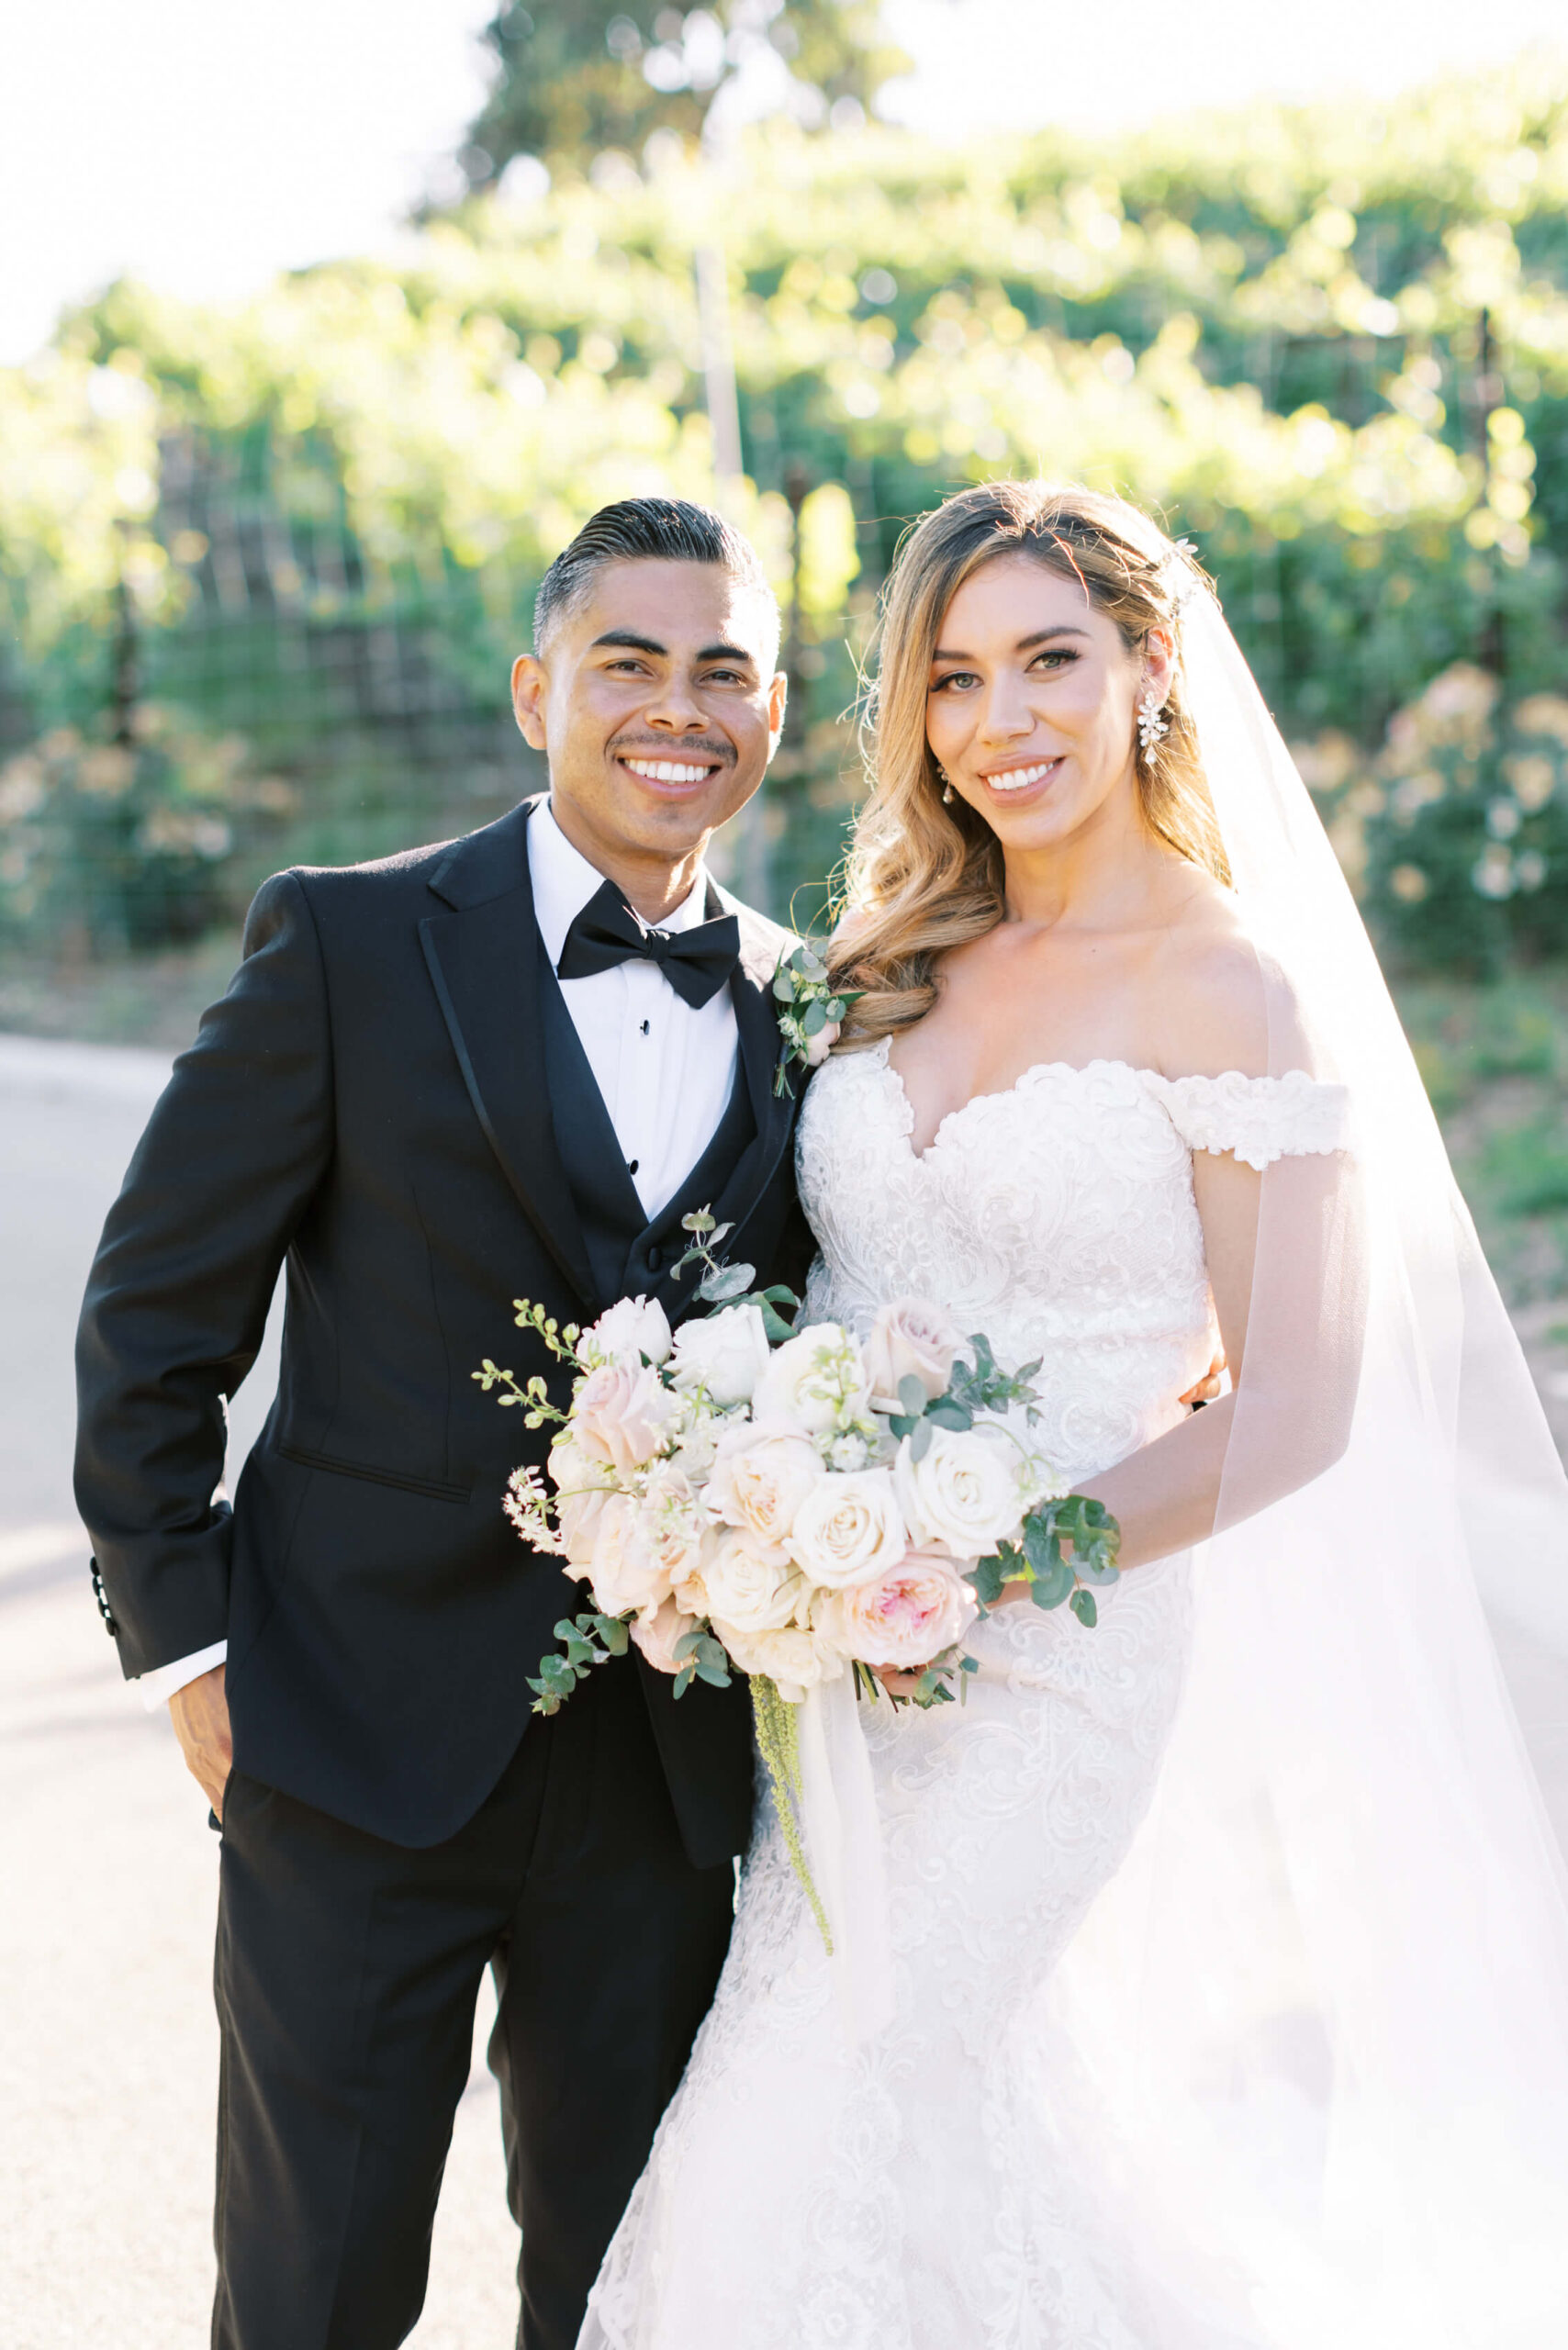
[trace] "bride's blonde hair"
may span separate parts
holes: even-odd
[[[1003,554],[1025,553],[1049,571],[1078,582],[1094,609],[1114,622],[1129,653],[1141,650],[1153,628],[1170,631],[1180,652],[1179,594],[1200,576],[1191,560],[1139,509],[1116,497],[1070,486],[1002,480],[966,488],[924,517],[904,540],[890,576],[872,654],[873,676],[862,711],[862,744],[870,789],[857,822],[846,873],[846,923],[829,957],[839,983],[864,990],[845,1022],[844,1046],[868,1045],[918,1022],[936,999],[936,957],[985,934],[1003,917],[1003,863],[998,837],[962,798],[946,804],[925,731],[930,670],[942,621],[958,587],[987,562]],[[1162,713],[1167,731],[1159,743],[1136,751],[1136,775],[1143,822],[1168,846],[1227,883],[1230,878],[1184,695],[1179,656]]]

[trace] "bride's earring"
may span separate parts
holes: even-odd
[[[1170,726],[1161,715],[1163,703],[1151,686],[1146,688],[1137,706],[1137,722],[1140,748],[1146,755],[1168,734]]]
[[[945,805],[951,805],[955,798],[953,787],[943,767],[936,762],[936,773],[943,784],[942,799]]]

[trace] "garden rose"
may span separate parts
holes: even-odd
[[[669,1356],[673,1341],[669,1325],[661,1304],[642,1295],[615,1303],[584,1335],[580,1350],[598,1363],[622,1363],[635,1368],[644,1358],[649,1364],[661,1365]]]
[[[819,1637],[840,1652],[872,1664],[918,1670],[961,1639],[979,1611],[975,1595],[951,1559],[911,1550],[900,1563],[862,1585],[821,1593],[813,1603],[812,1621]]]
[[[733,1405],[749,1401],[768,1360],[769,1348],[760,1309],[752,1304],[730,1306],[710,1315],[684,1323],[674,1339],[670,1376],[678,1390],[703,1388],[717,1404]]]
[[[937,1428],[922,1460],[914,1461],[909,1438],[902,1439],[892,1473],[899,1502],[916,1548],[944,1548],[959,1558],[973,1559],[993,1552],[998,1542],[1018,1534],[1024,1509],[1025,1460],[1007,1438],[978,1430],[958,1431]]]
[[[592,1460],[582,1452],[568,1432],[559,1438],[548,1456],[547,1472],[555,1492],[555,1518],[570,1564],[585,1567],[589,1561],[600,1516],[613,1486],[613,1472],[604,1461]]]
[[[814,1069],[822,1065],[829,1056],[842,1031],[842,1022],[827,1021],[814,1035],[806,1039],[802,1056],[808,1069]]]
[[[839,1324],[824,1323],[807,1326],[772,1352],[755,1389],[755,1418],[812,1435],[823,1434],[839,1423],[863,1416],[869,1402],[864,1367],[857,1341]]]
[[[680,1662],[674,1653],[681,1639],[698,1628],[696,1618],[682,1612],[674,1597],[666,1597],[656,1607],[646,1610],[631,1627],[631,1639],[650,1665],[658,1672],[673,1676],[678,1672]]]
[[[883,1412],[902,1412],[899,1391],[901,1380],[909,1375],[916,1376],[928,1401],[945,1393],[962,1339],[958,1330],[939,1309],[920,1301],[904,1300],[888,1304],[877,1314],[865,1346],[865,1360],[873,1407]]]
[[[599,1520],[588,1575],[596,1608],[611,1617],[657,1607],[670,1594],[670,1577],[648,1538],[649,1527],[641,1505],[631,1495],[616,1493],[608,1496]]]
[[[678,1405],[652,1368],[617,1364],[605,1364],[588,1374],[577,1393],[573,1409],[572,1434],[580,1451],[591,1460],[603,1460],[622,1477],[652,1458],[669,1437],[678,1416]]]
[[[747,1528],[728,1528],[722,1533],[702,1563],[701,1577],[709,1615],[743,1632],[759,1632],[782,1628],[791,1622],[803,1588],[801,1573],[784,1550],[764,1542]]]
[[[748,1633],[715,1618],[713,1628],[738,1668],[745,1673],[772,1678],[788,1702],[799,1702],[812,1686],[840,1678],[846,1669],[845,1658],[808,1630],[791,1628]]]
[[[767,1429],[753,1422],[729,1430],[718,1442],[706,1494],[709,1508],[731,1526],[747,1528],[765,1541],[776,1545],[785,1539],[808,1492],[825,1472],[816,1448],[808,1438],[787,1429]]]
[[[785,1548],[812,1583],[836,1588],[867,1582],[898,1562],[908,1550],[908,1539],[899,1508],[891,1473],[880,1468],[848,1473],[828,1472],[811,1488],[799,1508]]]

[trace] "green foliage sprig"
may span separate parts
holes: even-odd
[[[778,1023],[783,1040],[773,1088],[777,1096],[791,1091],[790,1071],[793,1065],[813,1068],[834,1041],[847,1010],[865,991],[834,987],[824,957],[808,941],[779,960],[772,983]]]

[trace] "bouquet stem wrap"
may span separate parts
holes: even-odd
[[[879,1816],[861,1712],[850,1674],[812,1686],[793,1711],[799,1718],[799,1813],[808,1864],[828,1921],[832,1968],[840,2011],[851,2040],[869,2040],[890,2021],[894,2009],[893,1964]]]

